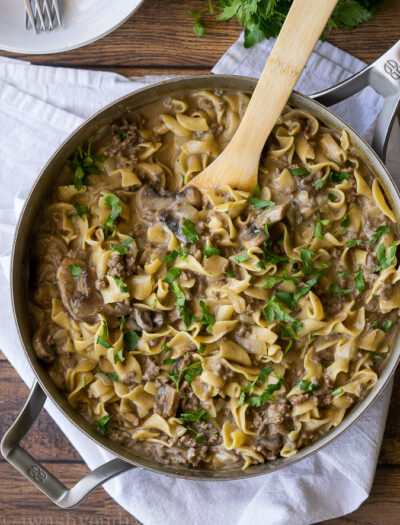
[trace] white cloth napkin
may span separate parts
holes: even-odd
[[[218,525],[229,523],[240,525],[299,525],[312,523],[346,514],[357,508],[368,496],[372,483],[385,423],[391,389],[391,384],[363,417],[343,436],[317,454],[285,470],[246,480],[222,482],[201,482],[180,480],[135,469],[116,478],[105,485],[105,489],[123,507],[146,525],[175,525],[212,523]],[[0,303],[0,347],[26,383],[32,385],[34,376],[21,348],[12,316],[8,277],[11,246],[17,217],[30,187],[43,165],[63,139],[96,110],[122,95],[162,79],[153,76],[129,79],[110,73],[35,66],[16,60],[0,59],[0,242],[0,292],[2,299]],[[326,43],[319,42],[296,88],[308,94],[334,84],[362,68],[362,62]],[[273,41],[264,41],[250,50],[244,50],[241,37],[221,59],[214,69],[215,73],[230,73],[255,76],[260,74]],[[368,89],[338,106],[337,111],[365,137],[371,139],[374,123],[382,104],[380,96]],[[53,403],[48,401],[45,407],[92,470],[112,457],[70,424]],[[399,131],[396,127],[395,140],[399,145]]]

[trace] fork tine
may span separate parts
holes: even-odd
[[[48,0],[43,0],[44,8],[47,13],[48,21],[48,25],[49,25],[48,29],[51,30],[53,29],[53,25],[51,12],[49,7]]]
[[[61,19],[59,5],[58,0],[53,0],[52,4],[54,8],[56,15],[59,26],[61,27]]]
[[[32,9],[31,5],[30,0],[25,0],[26,16],[26,28],[29,29],[29,22],[37,34],[35,20]]]
[[[46,29],[45,25],[44,20],[42,9],[40,4],[40,0],[35,0],[36,13],[38,14],[43,31],[47,30]]]

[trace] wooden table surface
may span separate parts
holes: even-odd
[[[116,31],[99,41],[83,48],[56,55],[36,56],[16,56],[38,64],[108,70],[127,75],[160,74],[184,74],[207,73],[242,31],[235,20],[227,23],[216,22],[209,16],[204,16],[209,35],[200,39],[192,34],[192,22],[186,10],[198,11],[207,3],[203,0],[146,0],[134,16]],[[84,525],[105,524],[122,525],[138,523],[105,493],[103,489],[98,489],[77,509],[63,511],[50,502],[1,457],[0,462],[0,523],[6,525],[36,524],[41,525]],[[400,523],[400,372],[398,370],[389,413],[388,420],[374,483],[370,497],[358,510],[345,517],[325,522],[329,525],[396,525]],[[351,32],[338,31],[329,35],[328,41],[370,63],[400,38],[400,0],[385,0],[384,4],[372,20]],[[87,468],[62,433],[44,411],[23,444],[67,485],[73,484],[87,472]],[[0,352],[0,437],[6,431],[20,410],[29,391]],[[1,51],[2,56],[15,56]]]

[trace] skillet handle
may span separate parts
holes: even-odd
[[[391,130],[398,111],[400,107],[400,40],[374,62],[356,74],[340,83],[326,90],[311,95],[311,97],[324,105],[329,106],[337,103],[353,95],[369,85],[378,93],[384,97],[384,104],[378,119],[373,138],[372,147],[382,160],[385,161],[388,142]]]
[[[100,466],[86,475],[73,487],[69,489],[34,458],[21,446],[20,442],[28,432],[40,413],[46,399],[46,395],[36,380],[25,405],[16,420],[3,437],[1,444],[1,451],[6,460],[18,470],[32,483],[61,508],[70,508],[79,504],[97,487],[119,474],[134,468],[134,466],[118,458],[112,460]]]

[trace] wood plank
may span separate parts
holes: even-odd
[[[184,5],[181,0],[147,0],[128,21],[112,33],[99,41],[79,49],[59,54],[38,56],[18,55],[18,58],[24,58],[36,64],[58,65],[84,68],[92,66],[98,69],[124,67],[133,70],[150,69],[155,73],[169,69],[195,69],[200,67],[206,70],[210,70],[226,49],[237,39],[242,29],[235,19],[228,22],[218,22],[213,15],[204,14],[208,35],[200,38],[193,34],[193,21],[188,14],[188,10],[198,11],[206,6],[205,0],[192,0]],[[386,0],[371,21],[360,26],[354,32],[338,31],[330,33],[327,40],[360,58],[369,62],[384,52],[387,48],[398,40],[400,32],[400,12],[398,0]],[[9,53],[2,52],[3,56],[15,56]]]
[[[5,525],[97,525],[103,524],[114,525],[138,525],[139,522],[115,503],[102,488],[98,489],[83,502],[79,507],[68,510],[61,509],[54,504],[19,473],[7,463],[1,463],[0,468],[0,524]],[[88,472],[84,464],[72,464],[61,462],[45,466],[68,486],[72,486]]]

